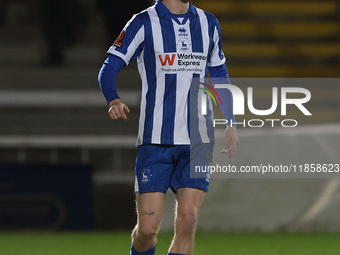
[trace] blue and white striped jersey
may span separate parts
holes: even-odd
[[[207,67],[219,66],[225,63],[225,59],[222,49],[222,45],[220,27],[215,16],[191,5],[186,15],[176,15],[171,13],[162,2],[158,1],[155,5],[136,15],[127,23],[122,32],[108,52],[119,57],[125,61],[126,65],[137,59],[138,68],[142,81],[142,90],[140,114],[138,137],[138,144],[164,144],[173,145],[190,144],[189,133],[189,112],[188,103],[190,85],[193,78],[203,78],[207,76]],[[213,142],[211,136],[207,134],[202,134],[201,141],[205,143]]]

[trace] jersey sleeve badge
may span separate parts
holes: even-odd
[[[113,46],[115,46],[119,48],[123,45],[123,42],[122,41],[125,35],[125,31],[122,31],[113,44]]]

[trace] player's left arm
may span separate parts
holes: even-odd
[[[228,121],[228,125],[225,131],[225,141],[227,148],[222,150],[221,153],[229,155],[229,158],[232,158],[237,148],[239,142],[238,135],[235,123],[235,117],[233,113],[233,97],[231,91],[228,89],[225,88],[221,89],[216,89],[216,90],[220,97],[222,102],[221,107],[224,117]],[[214,28],[212,36],[213,46],[209,55],[208,66],[208,70],[211,78],[221,78],[226,79],[225,83],[226,82],[230,84],[229,76],[226,64],[226,60],[222,48],[222,40],[221,29],[218,21],[216,17],[214,17]]]
[[[222,148],[221,153],[230,155],[229,156],[229,159],[231,159],[235,153],[237,149],[238,143],[239,143],[238,134],[237,130],[235,126],[230,126],[232,127],[227,127],[225,131],[225,140],[227,148],[228,149],[223,149]]]
[[[233,113],[233,97],[231,91],[225,88],[220,89],[216,89],[221,99],[222,104],[221,109],[226,120],[230,123],[236,123],[235,117]],[[225,131],[225,142],[228,149],[222,149],[221,153],[229,155],[229,158],[232,158],[236,151],[239,142],[237,129],[235,124],[231,125],[228,125]],[[208,71],[209,71],[211,78],[225,78],[229,80],[229,77],[227,69],[226,64],[221,65],[216,67],[208,67]]]
[[[222,149],[221,153],[229,155],[229,158],[232,158],[236,151],[239,142],[237,129],[235,124],[235,117],[233,113],[233,97],[231,91],[228,89],[216,89],[221,99],[222,103],[221,108],[224,116],[228,123],[229,124],[233,123],[233,125],[228,125],[225,131],[225,141],[227,149]],[[213,34],[213,45],[212,49],[210,53],[208,64],[208,69],[211,78],[222,78],[226,79],[230,83],[228,71],[227,69],[225,56],[222,49],[222,38],[221,29],[218,21],[216,17],[214,19],[215,24]]]

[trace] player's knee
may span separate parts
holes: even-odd
[[[177,226],[176,232],[181,234],[184,235],[192,236],[195,232],[198,216],[197,212],[193,211],[185,211],[187,212],[182,212],[177,214],[176,222],[176,226]]]
[[[151,240],[156,239],[157,236],[159,231],[159,227],[154,225],[149,224],[151,225],[146,225],[138,226],[137,234],[141,239],[146,240]]]

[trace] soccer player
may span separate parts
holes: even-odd
[[[189,95],[190,85],[193,78],[205,78],[208,70],[212,78],[229,78],[223,53],[220,26],[215,16],[193,6],[192,2],[185,0],[158,0],[153,6],[132,17],[112,46],[108,50],[108,56],[103,65],[98,77],[102,91],[109,105],[108,113],[113,120],[126,119],[130,110],[117,95],[115,75],[124,67],[136,59],[142,82],[142,91],[139,126],[137,142],[138,148],[135,171],[135,187],[137,214],[137,223],[132,234],[131,255],[155,255],[157,237],[163,215],[165,193],[170,188],[176,195],[175,231],[168,255],[193,254],[194,242],[198,212],[209,186],[209,178],[190,178],[190,164],[194,160],[207,166],[211,161],[214,138],[205,132],[209,129],[200,127],[198,133],[199,139],[193,142],[190,136],[190,117],[195,111],[189,108],[190,103]],[[238,144],[238,136],[235,126],[230,126],[225,130],[226,148],[221,153],[228,154],[230,159],[234,154]],[[222,111],[227,120],[234,120],[231,93],[219,93],[223,104]]]

